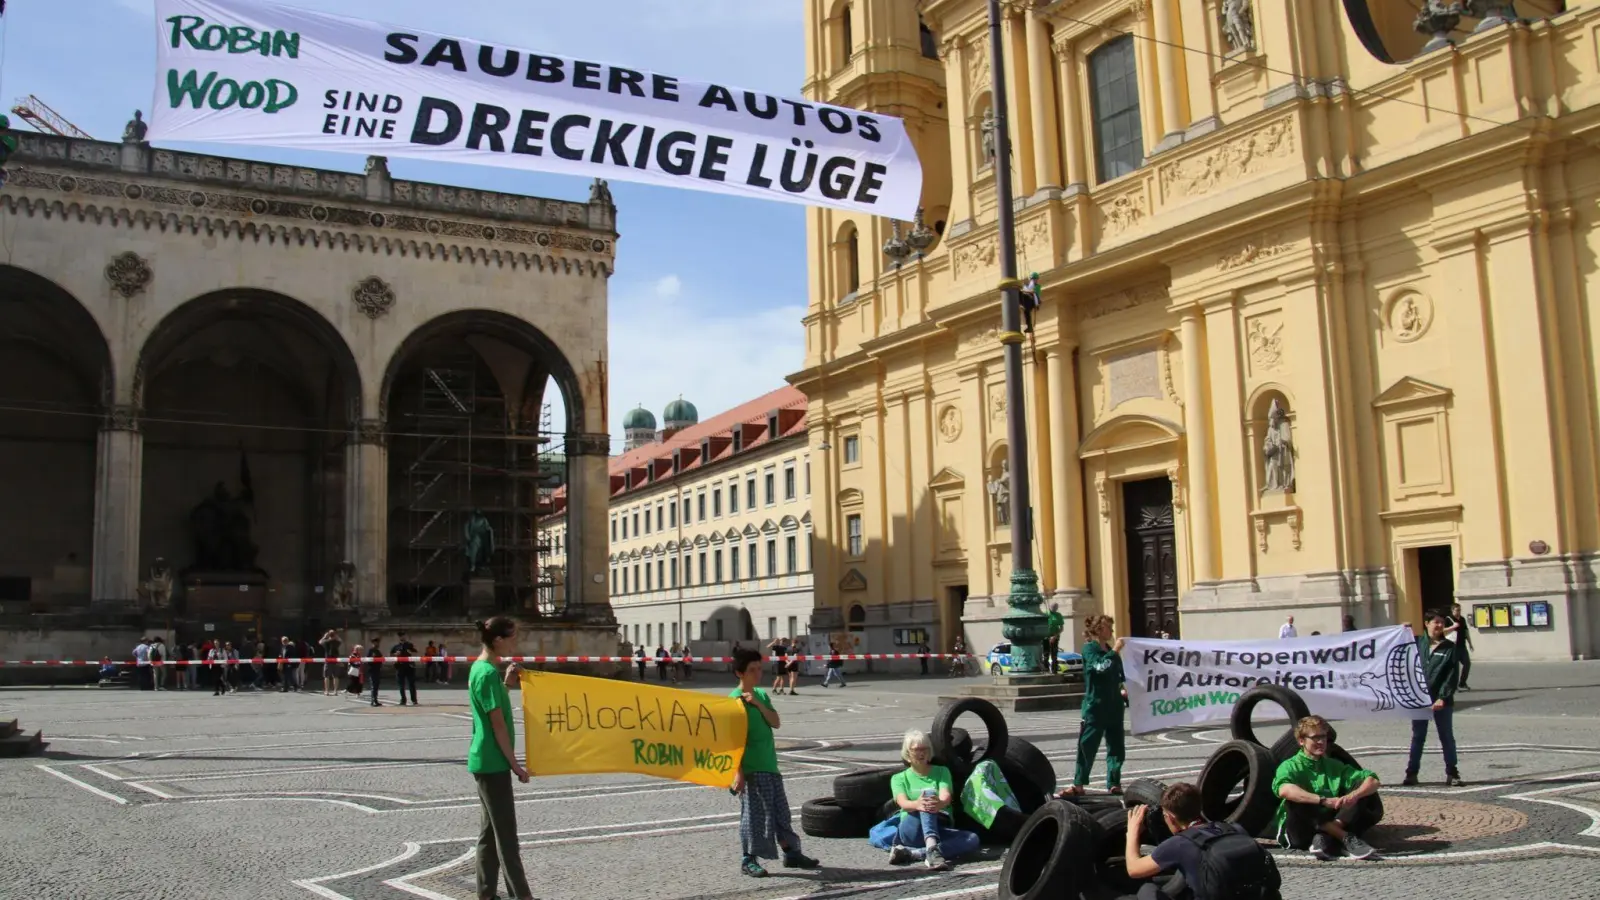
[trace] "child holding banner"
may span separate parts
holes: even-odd
[[[740,770],[730,790],[741,797],[740,833],[742,852],[741,872],[752,877],[767,877],[768,873],[757,859],[776,859],[781,848],[785,868],[812,869],[819,865],[818,860],[802,855],[800,838],[792,829],[791,816],[783,780],[778,768],[773,731],[782,724],[767,691],[758,686],[762,678],[762,658],[759,650],[740,648],[733,651],[733,668],[740,685],[728,695],[743,700],[748,720],[746,743]]]
[[[519,680],[518,668],[513,662],[502,677],[497,667],[501,657],[515,654],[516,624],[510,617],[498,616],[477,624],[484,649],[470,667],[468,684],[474,729],[468,753],[468,769],[476,782],[482,810],[480,837],[476,849],[477,894],[480,899],[497,897],[500,870],[503,866],[508,884],[517,900],[531,900],[532,896],[521,860],[511,776],[526,784],[531,776],[517,760],[515,749],[515,729],[508,687]]]
[[[1111,794],[1121,794],[1120,775],[1125,754],[1124,731],[1125,708],[1123,697],[1124,672],[1120,653],[1126,639],[1113,638],[1114,620],[1109,616],[1093,615],[1086,622],[1086,631],[1090,638],[1083,647],[1085,692],[1081,708],[1081,720],[1073,785],[1058,794],[1063,798],[1081,795],[1088,782],[1102,737],[1107,745],[1107,788]]]

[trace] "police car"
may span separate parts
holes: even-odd
[[[1012,644],[1006,640],[994,645],[988,653],[986,659],[988,671],[993,675],[1003,675],[1008,673],[1012,664]],[[1082,678],[1084,660],[1081,654],[1062,649],[1057,652],[1058,670],[1073,678]]]

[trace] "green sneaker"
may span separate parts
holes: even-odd
[[[756,878],[763,878],[768,877],[768,873],[766,869],[759,864],[754,857],[746,857],[742,860],[741,867],[742,873],[748,876]]]

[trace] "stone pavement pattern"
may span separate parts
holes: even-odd
[[[375,900],[473,897],[471,854],[480,814],[463,761],[470,725],[460,690],[425,689],[421,708],[372,708],[347,699],[308,695],[113,692],[69,689],[0,691],[0,718],[18,717],[53,741],[46,759],[0,760],[1,898],[313,898]],[[1521,665],[1479,663],[1456,720],[1468,788],[1445,789],[1437,743],[1431,743],[1419,790],[1385,789],[1389,818],[1373,838],[1391,857],[1383,862],[1321,864],[1299,855],[1280,856],[1286,897],[1375,898],[1413,893],[1496,900],[1531,890],[1550,900],[1596,897],[1600,867],[1600,664]],[[724,791],[620,775],[540,778],[517,789],[524,858],[543,898],[700,898],[897,900],[993,897],[1002,853],[992,850],[944,875],[891,866],[864,842],[808,839],[806,849],[825,863],[821,873],[789,873],[773,865],[774,878],[755,882],[738,874],[737,802]],[[797,827],[799,802],[828,793],[832,777],[858,764],[894,762],[903,730],[928,727],[945,679],[853,679],[850,688],[821,690],[811,678],[796,697],[783,697],[782,760]],[[1191,779],[1225,731],[1221,726],[1130,738],[1125,778]],[[1399,784],[1408,732],[1403,724],[1341,723],[1341,742],[1390,785]],[[1064,778],[1072,768],[1076,714],[1012,715],[1010,729],[1041,746]],[[726,677],[704,673],[693,686],[726,690]]]

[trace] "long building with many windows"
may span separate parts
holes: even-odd
[[[807,443],[807,399],[800,391],[786,386],[700,423],[694,406],[681,398],[667,405],[659,434],[652,414],[640,407],[624,417],[628,450],[610,460],[609,566],[606,574],[623,641],[650,649],[687,642],[765,643],[778,636],[793,637],[806,633],[813,606],[810,455]],[[557,513],[549,522],[554,553],[564,540],[564,497],[557,493]]]

